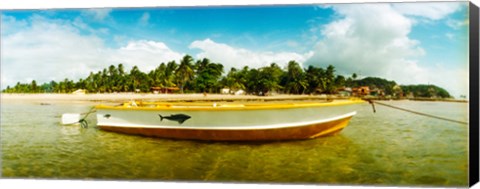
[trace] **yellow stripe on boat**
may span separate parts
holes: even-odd
[[[241,110],[253,110],[276,109],[303,108],[310,107],[319,107],[336,106],[340,106],[363,103],[366,102],[357,98],[352,100],[337,100],[329,102],[312,102],[278,103],[273,104],[269,103],[206,103],[196,102],[178,103],[156,102],[135,102],[133,106],[132,103],[125,103],[121,106],[99,105],[95,106],[96,109],[126,110],[150,110],[154,111],[161,110],[169,110],[192,111],[210,111]]]

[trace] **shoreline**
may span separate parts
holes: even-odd
[[[147,101],[185,102],[198,101],[271,101],[294,100],[327,100],[327,96],[293,95],[282,95],[266,96],[244,95],[214,94],[208,94],[206,95],[198,93],[188,94],[164,94],[142,93],[116,93],[94,94],[51,94],[47,93],[33,94],[11,93],[1,93],[1,102],[28,102],[43,103],[47,104],[52,103],[118,103],[132,100]]]
[[[184,94],[164,94],[142,93],[119,93],[85,94],[69,94],[47,93],[28,94],[24,93],[1,93],[0,102],[34,102],[42,104],[59,103],[119,103],[132,100],[147,101],[185,102],[200,101],[208,102],[219,101],[227,101],[231,102],[236,101],[285,101],[290,100],[305,101],[312,100],[310,101],[342,100],[348,99],[351,97],[343,97],[320,95],[294,95],[280,94],[269,96],[243,95],[217,94],[209,94],[205,95],[200,93]],[[447,102],[468,103],[468,100],[454,99],[435,99],[427,98],[395,99],[369,98],[373,100],[386,101],[395,100],[426,101]]]

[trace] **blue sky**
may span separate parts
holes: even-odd
[[[137,64],[142,71],[152,70],[162,62],[178,60],[185,54],[189,54],[196,58],[209,57],[212,61],[223,63],[228,71],[230,67],[262,67],[274,62],[284,67],[289,60],[296,60],[304,66],[313,65],[325,67],[332,63],[337,69],[337,74],[349,76],[356,72],[360,77],[373,76],[394,80],[401,84],[431,83],[443,87],[456,96],[468,94],[468,4],[464,2],[444,2],[440,3],[389,3],[313,5],[175,7],[145,8],[16,10],[2,11],[1,37],[2,53],[1,58],[2,88],[20,82],[29,82],[33,79],[40,83],[52,80],[75,79],[86,77],[91,71],[96,72],[112,64],[122,63],[128,68]]]

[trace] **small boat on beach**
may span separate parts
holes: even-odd
[[[359,100],[342,100],[338,101],[312,102],[278,102],[274,103],[208,102],[186,102],[182,103],[156,102],[127,102],[119,106],[101,105],[95,106],[97,117],[97,127],[104,130],[123,133],[165,138],[219,141],[253,141],[284,140],[307,139],[336,134],[346,127],[352,117],[356,114],[355,105],[365,101]]]

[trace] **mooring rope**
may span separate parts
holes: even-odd
[[[84,113],[81,114],[86,114],[83,118],[78,121],[81,125],[83,129],[84,128],[88,128],[88,121],[87,123],[86,119],[88,116],[90,114],[96,111],[96,109],[95,111],[93,106],[89,111],[90,112]]]
[[[375,108],[374,103],[384,106],[408,112],[415,114],[424,116],[428,117],[442,120],[447,121],[463,124],[469,125],[468,124],[468,122],[460,121],[447,118],[437,116],[420,112],[415,111],[403,108],[402,108],[395,106],[383,103],[376,101],[374,101],[370,99],[365,99],[371,104],[372,104],[373,111],[376,112]]]

